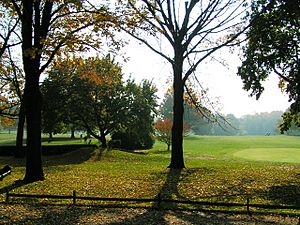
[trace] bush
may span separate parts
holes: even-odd
[[[144,149],[149,149],[153,147],[154,142],[154,138],[149,134],[139,135],[132,132],[131,132],[120,131],[116,132],[112,135],[111,140],[108,144],[110,148],[120,148],[129,150]]]

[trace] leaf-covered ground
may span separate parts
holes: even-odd
[[[61,206],[56,206],[50,205],[46,206],[22,205],[19,204],[9,205],[0,204],[0,224],[9,224],[13,225],[34,224],[55,225],[62,224],[66,225],[77,224],[85,224],[89,225],[93,224],[112,225],[124,225],[128,224],[137,225],[169,225],[173,224],[180,225],[206,225],[218,224],[225,225],[241,225],[245,224],[250,225],[263,225],[267,224],[272,225],[297,225],[299,221],[298,218],[293,218],[273,215],[263,216],[256,215],[254,216],[245,215],[213,213],[207,213],[191,211],[181,211],[142,209],[116,209],[114,208],[106,209],[95,207]]]

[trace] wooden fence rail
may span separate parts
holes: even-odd
[[[52,195],[44,194],[40,195],[30,194],[22,194],[10,193],[8,189],[6,192],[6,203],[9,203],[11,201],[11,197],[24,198],[36,198],[59,199],[70,199],[75,206],[78,200],[100,201],[111,202],[123,202],[148,203],[152,202],[153,203],[157,203],[157,206],[160,207],[162,203],[171,203],[180,204],[204,206],[227,207],[245,207],[246,211],[250,214],[251,213],[250,208],[262,209],[277,210],[292,210],[296,211],[295,215],[299,216],[300,214],[299,209],[300,211],[300,206],[282,205],[277,205],[255,204],[250,204],[250,200],[248,197],[246,203],[231,203],[219,202],[199,201],[181,200],[177,200],[163,199],[160,194],[155,198],[145,198],[141,199],[133,198],[106,198],[100,197],[78,196],[76,192],[77,191],[73,191],[72,195]]]

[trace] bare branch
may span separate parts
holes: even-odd
[[[158,54],[164,58],[173,65],[174,63],[173,59],[171,59],[171,58],[160,51],[154,48],[153,45],[152,45],[142,38],[141,38],[138,36],[134,34],[129,33],[131,36],[143,43],[153,51]]]
[[[142,14],[138,8],[136,8],[134,4],[129,1],[129,3],[131,6],[139,16],[148,23],[155,29],[159,31],[165,36],[170,43],[174,43],[173,39],[172,38],[168,33],[168,30],[170,31],[174,28],[171,28],[168,22],[168,18],[165,15],[162,8],[161,9],[155,8],[147,1],[145,0],[143,0],[147,6],[147,8],[151,14],[153,18],[149,18],[143,14]],[[164,21],[160,21],[160,20],[156,15],[156,10],[162,14]],[[128,30],[126,29],[122,29],[126,32],[129,33],[134,33],[129,30],[130,28]],[[155,23],[150,20],[152,19],[156,20],[154,21],[159,25],[158,27]],[[167,30],[166,27],[170,28]],[[173,35],[172,31],[171,34]]]
[[[20,43],[10,44],[8,43],[11,37],[12,33],[14,33],[17,26],[18,26],[20,19],[18,18],[15,22],[11,29],[9,29],[7,34],[5,38],[2,34],[1,36],[4,42],[3,43],[0,49],[0,58],[2,57],[6,49],[17,45]]]
[[[191,66],[189,70],[185,73],[184,78],[185,79],[194,71],[195,71],[199,64],[209,56],[221,48],[222,48],[233,42],[235,40],[242,34],[250,27],[250,24],[243,29],[234,35],[232,37],[222,44],[215,47],[211,49],[202,57],[194,64]]]

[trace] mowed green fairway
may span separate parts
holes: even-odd
[[[247,149],[239,151],[234,153],[233,156],[250,160],[263,161],[279,162],[296,163],[300,163],[300,149],[292,148],[249,148],[251,149]]]
[[[190,137],[185,140],[185,144],[186,156],[191,159],[194,158],[199,158],[204,157],[218,159],[231,159],[235,161],[239,159],[242,160],[278,162],[294,163],[299,164],[300,162],[300,137],[292,136],[229,136],[231,137],[223,136],[218,137],[214,136],[207,136],[203,137],[197,136]]]

